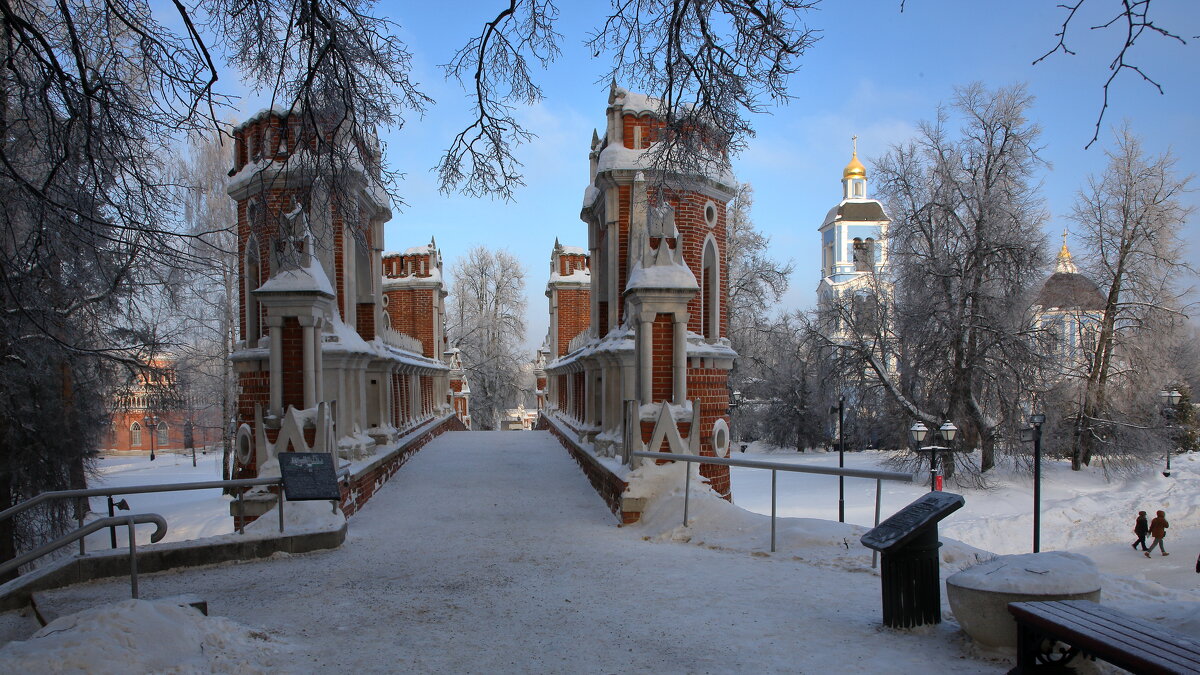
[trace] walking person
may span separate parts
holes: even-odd
[[[1144,554],[1147,558],[1151,557],[1150,553],[1155,547],[1159,548],[1162,556],[1170,555],[1165,550],[1163,543],[1165,536],[1165,530],[1169,528],[1169,525],[1163,510],[1158,510],[1154,519],[1150,522],[1149,533],[1154,538],[1149,548]]]
[[[1132,549],[1137,550],[1139,543],[1143,552],[1149,552],[1146,543],[1146,537],[1149,531],[1149,525],[1147,519],[1147,513],[1144,511],[1139,511],[1133,532],[1137,536],[1137,540],[1132,545]]]

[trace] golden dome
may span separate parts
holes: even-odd
[[[858,159],[856,152],[849,163],[845,168],[843,172],[843,178],[866,178],[866,171],[865,167]]]

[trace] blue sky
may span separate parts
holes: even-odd
[[[841,171],[850,157],[850,136],[858,134],[860,155],[871,172],[871,158],[914,135],[916,122],[934,117],[936,105],[952,98],[954,86],[978,80],[991,87],[1025,81],[1036,100],[1030,116],[1043,127],[1044,158],[1052,164],[1042,177],[1050,218],[1046,229],[1055,248],[1076,193],[1090,173],[1102,172],[1113,125],[1128,119],[1149,152],[1173,151],[1181,174],[1200,174],[1200,94],[1197,90],[1200,72],[1200,3],[1190,0],[1160,0],[1153,5],[1163,23],[1188,39],[1187,46],[1146,35],[1134,51],[1136,62],[1163,85],[1164,96],[1129,72],[1115,83],[1100,142],[1087,151],[1118,33],[1087,30],[1100,16],[1082,15],[1070,40],[1076,56],[1057,55],[1035,66],[1030,63],[1053,46],[1063,14],[1053,0],[964,1],[960,0],[908,0],[902,14],[899,0],[827,0],[807,17],[822,38],[805,56],[791,84],[794,101],[754,120],[758,135],[734,162],[736,177],[755,186],[754,223],[772,239],[774,257],[796,261],[796,269],[781,308],[811,307],[819,277],[818,225],[840,196]],[[406,176],[397,189],[406,202],[386,228],[386,248],[401,249],[437,238],[448,266],[474,244],[507,248],[524,262],[529,301],[527,342],[532,350],[546,334],[547,312],[544,290],[553,242],[586,246],[586,227],[578,217],[588,170],[587,153],[593,129],[603,126],[608,82],[597,82],[609,68],[607,57],[591,58],[582,43],[589,29],[600,24],[609,3],[559,0],[562,57],[539,75],[546,98],[541,104],[521,111],[518,115],[539,138],[519,151],[527,182],[511,202],[439,194],[431,168],[470,114],[464,93],[456,83],[445,81],[438,67],[507,3],[494,2],[416,3],[381,2],[379,11],[399,24],[401,35],[413,52],[414,79],[438,102],[425,115],[383,135],[389,164]],[[1097,9],[1117,5],[1111,0],[1090,0]],[[1197,214],[1187,228],[1188,238],[1195,239]],[[1192,193],[1187,201],[1200,207],[1200,194]],[[1200,263],[1195,247],[1189,259]]]

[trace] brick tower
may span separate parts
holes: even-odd
[[[556,415],[599,455],[610,456],[625,450],[624,426],[636,423],[635,444],[649,444],[665,405],[680,436],[688,439],[700,454],[727,456],[729,444],[727,376],[737,355],[728,344],[726,206],[736,190],[733,176],[723,167],[657,171],[653,159],[660,122],[658,101],[613,85],[610,92],[605,134],[594,134],[590,155],[591,181],[585,192],[581,217],[587,224],[591,271],[589,325],[584,338],[577,338],[561,352],[563,320],[552,315],[551,331],[560,330],[559,340],[551,339],[552,361],[546,365]],[[728,468],[707,465],[703,471],[719,494],[729,495]],[[564,382],[573,391],[583,388],[582,404],[576,405],[561,392]],[[696,167],[721,167],[723,149],[713,148],[715,162],[697,162]],[[625,401],[637,401],[637,409],[627,414]]]
[[[267,109],[234,129],[235,157],[228,194],[237,202],[240,308],[238,345],[232,357],[239,381],[235,478],[277,473],[277,453],[311,449],[337,453],[343,463],[394,442],[404,429],[450,411],[446,398],[448,366],[443,361],[440,260],[432,244],[414,257],[423,260],[413,282],[384,285],[383,224],[392,217],[387,195],[379,189],[378,141],[314,127],[310,117],[292,112]],[[398,308],[385,307],[385,300],[405,307],[407,287],[422,289],[412,293],[415,309],[401,317]],[[366,161],[347,161],[351,155]]]

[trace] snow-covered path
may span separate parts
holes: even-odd
[[[951,622],[915,631],[888,631],[879,627],[879,578],[868,569],[811,564],[785,554],[773,556],[643,539],[636,528],[620,528],[560,445],[548,433],[464,432],[442,435],[416,455],[350,523],[348,540],[338,550],[246,563],[142,576],[142,597],[195,593],[208,600],[210,612],[257,629],[280,648],[254,661],[272,672],[506,672],[619,673],[790,672],[925,672],[934,661],[956,672],[1002,672],[1008,664],[972,659],[965,639]],[[127,578],[51,591],[46,598],[61,614],[129,597]]]

